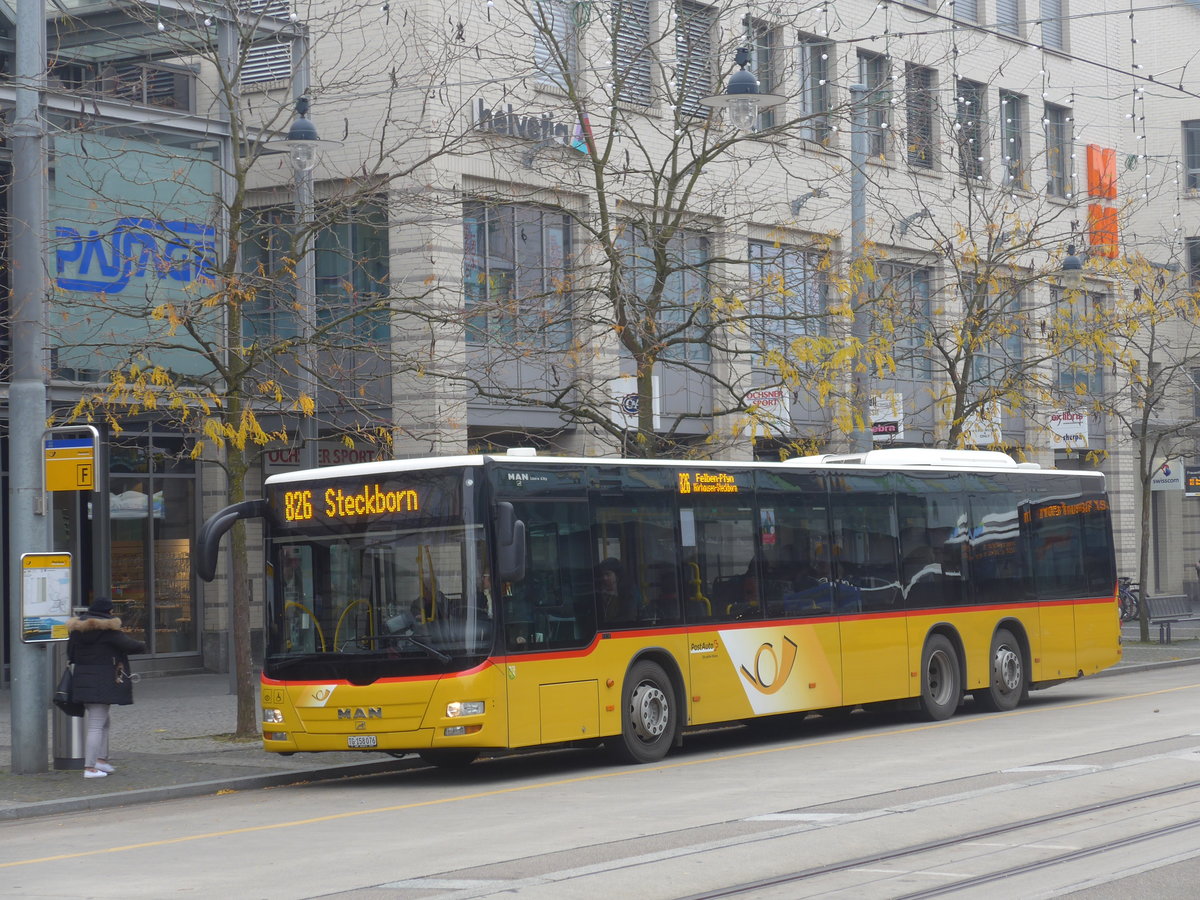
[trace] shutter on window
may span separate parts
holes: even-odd
[[[646,107],[651,101],[652,78],[650,40],[650,9],[649,0],[615,0],[614,42],[614,80],[617,86],[617,101]]]
[[[712,33],[714,22],[714,12],[711,8],[684,0],[677,5],[676,42],[677,67],[676,71],[677,87],[680,98],[680,111],[682,115],[703,116],[709,111],[698,101],[712,93]]]
[[[954,13],[954,17],[958,20],[963,21],[974,22],[978,22],[978,4],[977,0],[955,0]]]
[[[541,24],[548,25],[553,38],[548,39],[541,30],[535,34],[535,68],[543,82],[554,84],[566,89],[566,74],[563,70],[564,57],[568,72],[574,71],[576,61],[574,24],[571,11],[562,0],[543,0],[538,5],[538,13],[542,18]]]
[[[1064,33],[1062,17],[1062,5],[1061,0],[1040,0],[1040,14],[1042,33],[1042,44],[1047,47],[1060,50],[1064,48]]]
[[[1014,35],[1019,34],[1019,0],[996,0],[996,21],[997,29],[1004,33]]]
[[[292,48],[290,41],[280,42],[271,40],[251,47],[247,52],[241,74],[241,83],[248,84],[291,79]],[[290,0],[240,0],[239,9],[247,15],[284,19],[288,18],[291,8]]]

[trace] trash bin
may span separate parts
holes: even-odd
[[[54,769],[59,770],[80,770],[84,768],[85,739],[84,718],[68,715],[57,708],[53,707],[53,748]],[[66,642],[61,642],[56,646],[55,661],[55,681],[66,665]]]

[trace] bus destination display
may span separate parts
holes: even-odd
[[[314,500],[313,489],[295,489],[282,492],[283,517],[286,522],[308,522],[318,518],[329,521],[338,521],[376,515],[418,512],[420,508],[420,498],[417,490],[385,488],[375,483],[364,485],[356,490],[344,490],[339,487],[329,487],[324,490],[319,500]]]

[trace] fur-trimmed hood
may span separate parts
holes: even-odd
[[[85,615],[81,617],[70,617],[66,623],[67,630],[83,633],[95,631],[119,631],[123,628],[121,618],[115,617],[104,618]]]

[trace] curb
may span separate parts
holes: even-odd
[[[1179,658],[1154,662],[1132,663],[1123,665],[1121,664],[1098,672],[1089,677],[1095,678],[1105,677],[1129,673],[1142,672],[1162,668],[1169,668],[1200,664],[1200,658]]]
[[[241,791],[386,773],[412,767],[417,759],[391,759],[365,763],[350,763],[305,771],[229,777],[200,782],[141,789],[82,797],[35,802],[0,810],[0,822],[81,811],[118,807],[134,804],[215,794],[222,791]]]

